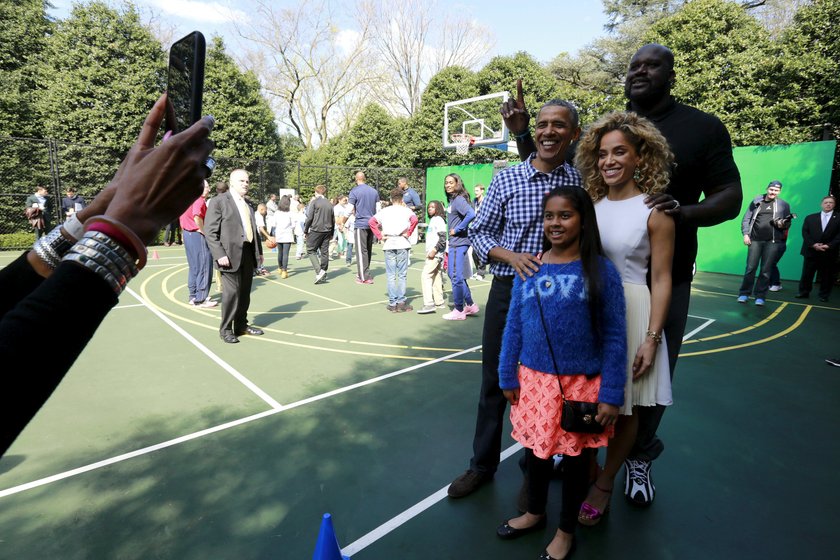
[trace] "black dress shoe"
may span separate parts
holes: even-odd
[[[246,334],[250,335],[259,336],[264,334],[264,331],[258,328],[252,326],[248,326],[245,330],[237,334],[237,336],[241,336]]]
[[[220,336],[222,340],[226,343],[238,343],[239,339],[232,333],[228,332],[224,333],[220,333]]]
[[[794,297],[797,299],[807,299],[809,296],[809,294],[803,293],[797,293]]]
[[[500,525],[497,529],[497,536],[502,539],[507,540],[511,540],[532,532],[544,529],[546,525],[546,518],[544,515],[537,523],[530,527],[520,529],[514,528],[509,525],[509,520]]]

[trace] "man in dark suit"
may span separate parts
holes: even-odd
[[[840,252],[840,219],[835,209],[836,200],[831,196],[827,196],[822,199],[821,205],[822,211],[814,214],[808,215],[804,220],[802,231],[803,243],[800,255],[804,256],[802,273],[799,285],[799,292],[795,297],[800,299],[809,297],[813,284],[814,273],[819,272],[821,278],[820,283],[819,298],[820,302],[827,302],[833,285],[837,259]]]
[[[230,174],[230,189],[214,198],[209,202],[205,223],[206,239],[214,260],[221,274],[222,292],[222,302],[220,336],[225,343],[239,343],[238,335],[264,335],[262,330],[248,324],[247,317],[254,270],[263,263],[262,248],[254,219],[254,210],[245,200],[249,185],[249,175],[244,169],[236,169]]]

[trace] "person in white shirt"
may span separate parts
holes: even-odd
[[[392,312],[403,312],[412,311],[413,307],[406,303],[406,281],[411,244],[409,237],[418,224],[417,216],[404,204],[402,188],[394,188],[390,195],[391,204],[376,213],[369,221],[371,231],[377,239],[383,242],[383,249],[385,260],[389,303],[387,309]]]
[[[445,219],[445,210],[443,205],[440,201],[434,200],[427,205],[427,212],[430,218],[426,229],[425,244],[425,261],[423,270],[421,274],[421,281],[424,306],[416,312],[422,314],[436,313],[436,309],[444,309],[446,305],[443,294],[443,268],[442,264],[446,249],[447,230]]]

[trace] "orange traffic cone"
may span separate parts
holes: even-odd
[[[157,250],[153,250],[151,257],[152,258],[150,259],[157,260],[160,258],[158,254]]]

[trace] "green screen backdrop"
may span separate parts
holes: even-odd
[[[780,196],[790,204],[792,212],[798,215],[791,226],[786,252],[779,264],[780,274],[785,280],[798,280],[801,274],[802,259],[799,253],[802,242],[801,229],[804,216],[820,211],[821,198],[828,194],[836,140],[788,145],[742,147],[734,149],[734,157],[740,171],[744,197],[738,218],[713,227],[699,228],[697,270],[738,275],[743,274],[746,262],[746,251],[740,231],[741,221],[749,203],[754,197],[764,193],[770,181],[779,180],[784,184]],[[475,184],[489,185],[493,175],[493,164],[470,165],[428,168],[426,178],[426,201],[437,199],[446,202],[443,184],[445,176],[450,173],[459,173],[470,195]]]
[[[743,204],[738,218],[716,226],[700,228],[697,270],[742,275],[745,268],[747,250],[741,232],[741,221],[751,200],[755,197],[764,193],[768,184],[774,180],[779,180],[784,185],[779,196],[790,204],[792,212],[798,216],[792,223],[787,244],[787,250],[778,265],[782,279],[798,280],[801,274],[802,258],[799,254],[802,242],[802,221],[806,215],[820,211],[820,201],[829,191],[831,172],[836,145],[836,141],[797,144],[735,148],[734,157],[740,172],[743,191]]]

